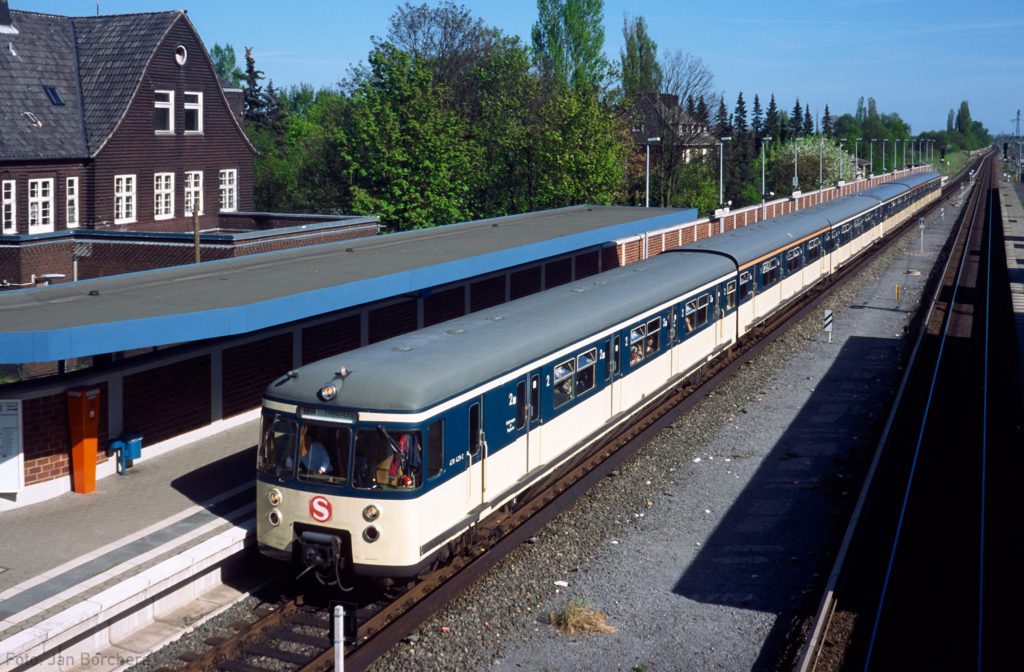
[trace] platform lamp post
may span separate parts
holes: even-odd
[[[824,138],[819,138],[819,171],[818,194],[818,203],[821,204],[823,197],[823,154]]]
[[[895,173],[898,169],[898,159],[899,155],[898,148],[899,139],[894,139],[894,148],[893,152],[894,156],[893,163],[893,172]]]
[[[794,164],[793,187],[793,192],[797,192],[799,183],[798,180],[798,143],[796,138],[794,138]]]
[[[843,164],[844,164],[842,151],[841,151],[840,158],[840,172],[839,181],[842,182],[843,180]],[[839,138],[839,149],[842,150],[843,146],[843,143],[847,141],[847,138]]]
[[[762,184],[761,194],[762,192],[762,212],[761,219],[763,220],[765,216],[766,187],[765,182],[765,142],[773,140],[772,136],[763,136],[761,144]]]
[[[870,150],[869,171],[870,177],[874,177],[873,168],[873,150],[874,144],[878,140],[873,138],[870,141]]]
[[[858,137],[855,141],[855,151],[854,174],[854,178],[855,182],[858,178],[859,172],[859,143],[863,138]]]
[[[885,145],[887,141],[887,138],[882,138],[882,174],[884,175],[886,172],[886,162]]]
[[[905,168],[907,165],[906,156],[908,139],[904,139],[903,142],[903,164]]]
[[[724,162],[723,158],[724,150],[724,143],[732,140],[731,136],[720,137],[720,141],[718,142],[720,162],[720,171],[719,180],[720,186],[719,209],[724,208],[724,183],[723,179],[724,175]]]
[[[649,177],[650,149],[651,144],[660,143],[661,139],[659,135],[658,137],[650,137],[646,138],[646,152],[645,175],[645,207],[649,207],[649,185],[650,181]]]

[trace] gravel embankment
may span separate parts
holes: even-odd
[[[374,672],[421,670],[706,670],[791,669],[806,618],[815,609],[864,470],[899,379],[903,331],[933,258],[917,256],[918,237],[916,229],[826,302],[835,313],[834,343],[828,345],[819,314],[803,320],[576,504],[373,667]],[[142,672],[181,665],[174,657],[191,647],[188,641],[229,634],[232,622],[251,620],[258,598],[248,598],[189,637],[165,648],[133,669]],[[604,613],[615,634],[564,636],[547,624],[547,614],[573,599]],[[928,246],[937,249],[949,224],[930,227]],[[902,300],[895,304],[892,285],[903,285]],[[909,268],[921,269],[921,276],[906,275]]]

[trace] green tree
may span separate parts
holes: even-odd
[[[262,86],[260,82],[264,77],[264,73],[256,68],[251,46],[245,48],[245,54],[246,68],[243,76],[244,90],[244,117],[247,122],[259,123],[264,120],[266,113],[266,104]]]
[[[631,21],[625,17],[623,22],[624,49],[620,52],[623,92],[627,99],[637,94],[648,92],[657,93],[661,91],[662,71],[657,59],[657,45],[647,32],[646,24],[642,16]],[[692,104],[692,95],[689,100]]]
[[[466,139],[465,122],[443,107],[429,70],[424,64],[389,43],[381,43],[369,54],[369,66],[356,73],[352,85],[349,149],[353,174],[352,207],[357,213],[378,215],[383,223],[393,230],[420,228],[467,220],[470,216],[470,179],[474,148]]]
[[[244,73],[238,68],[236,55],[233,46],[230,44],[221,45],[216,42],[209,51],[210,58],[219,77],[225,81],[235,86],[241,86]]]
[[[532,29],[533,53],[535,63],[544,78],[558,86],[569,85],[580,90],[597,92],[607,71],[607,65],[602,54],[604,42],[603,15],[603,0],[537,0],[538,18]]]

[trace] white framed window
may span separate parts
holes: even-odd
[[[174,134],[174,90],[154,90],[154,128],[156,134]]]
[[[28,219],[29,233],[53,232],[53,196],[54,178],[42,178],[40,179],[29,179],[28,184]]]
[[[194,133],[198,134],[203,132],[203,94],[200,92],[194,92],[186,91],[184,94],[184,129],[185,133]]]
[[[220,211],[230,212],[237,211],[237,169],[226,169],[219,172]]]
[[[65,198],[66,206],[66,228],[75,228],[79,226],[78,192],[78,177],[67,177],[66,182]]]
[[[159,220],[168,219],[174,217],[174,173],[156,173],[154,176],[154,219]]]
[[[114,180],[114,224],[131,223],[136,222],[136,175],[115,175]]]
[[[203,214],[203,192],[202,188],[203,176],[202,171],[185,171],[184,208],[185,215],[192,216],[194,211],[201,215]]]
[[[17,232],[16,221],[16,180],[3,180],[0,186],[0,202],[2,202],[2,225],[0,225],[0,231],[3,234],[14,234]]]

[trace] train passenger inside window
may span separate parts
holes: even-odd
[[[630,335],[630,365],[635,365],[640,363],[644,358],[644,348],[645,326],[642,325],[631,330]]]
[[[739,301],[742,302],[747,299],[751,292],[752,282],[751,283],[752,277],[750,272],[745,271],[740,274],[739,281]]]
[[[577,367],[575,381],[575,393],[577,397],[585,393],[594,387],[595,383],[596,358],[597,354],[596,349],[591,349],[577,357]]]
[[[351,430],[347,427],[321,425],[309,423],[302,427],[299,451],[299,464],[298,475],[300,480],[309,481],[324,481],[335,484],[343,484],[347,482],[348,461],[351,439]]]
[[[645,356],[650,357],[660,349],[660,331],[661,321],[659,317],[647,323],[647,339],[645,342]]]
[[[573,376],[576,361],[571,359],[554,366],[554,390],[553,407],[557,408],[569,402],[574,397]]]
[[[374,429],[363,429],[358,431],[356,435],[353,482],[354,486],[361,489],[390,489],[394,490],[418,488],[422,482],[422,449],[419,432],[400,432],[382,427]]]

